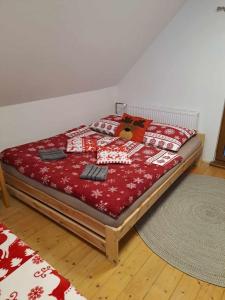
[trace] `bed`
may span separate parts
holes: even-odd
[[[1,299],[9,299],[13,300],[20,299],[51,299],[86,300],[76,289],[70,282],[61,275],[50,265],[37,254],[37,252],[32,249],[12,232],[3,224],[0,223],[0,249],[1,253],[0,266],[0,275]]]
[[[120,195],[124,201],[122,206],[109,207],[109,213],[106,214],[102,205],[97,206],[91,205],[85,201],[80,201],[79,196],[77,200],[75,195],[71,195],[70,191],[65,193],[45,184],[44,185],[31,177],[33,176],[28,177],[20,171],[11,165],[3,162],[2,165],[9,192],[14,196],[56,222],[66,228],[104,252],[109,260],[114,263],[117,263],[119,258],[119,242],[123,237],[149,209],[185,170],[200,158],[202,151],[202,135],[199,134],[185,143],[181,148],[173,160],[174,166],[168,166],[166,174],[162,173],[166,170],[161,170],[160,178],[149,188],[143,185],[142,191],[140,187],[139,194],[135,194],[135,190],[132,185],[132,190],[127,196]],[[198,113],[185,111],[165,110],[153,108],[133,107],[119,102],[116,106],[116,112],[120,113],[125,111],[133,114],[156,119],[159,122],[175,123],[181,126],[197,129]],[[133,201],[128,205],[127,197],[133,197]],[[140,182],[145,183],[144,178],[138,177]],[[117,186],[113,183],[112,187],[115,185],[113,192],[117,192]],[[107,197],[107,193],[103,193],[102,197]],[[108,178],[112,180],[116,180],[113,176]],[[178,160],[181,155],[182,161]],[[116,169],[116,174],[120,170]],[[123,169],[120,169],[122,175]],[[96,192],[93,197],[96,198]]]

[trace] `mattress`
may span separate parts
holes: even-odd
[[[1,164],[5,172],[14,176],[32,186],[46,193],[68,205],[80,211],[85,213],[98,220],[104,224],[114,227],[120,226],[129,215],[152,193],[164,182],[165,182],[170,175],[179,167],[179,164],[171,169],[157,181],[139,197],[128,207],[116,218],[106,214],[98,210],[75,197],[64,193],[50,187],[44,185],[24,175],[17,171],[14,167],[4,163]],[[183,162],[190,157],[193,152],[200,146],[201,142],[197,135],[188,141],[179,151],[178,154],[183,157]]]

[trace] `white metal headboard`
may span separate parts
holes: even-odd
[[[157,122],[185,127],[191,129],[198,129],[199,113],[200,112],[185,110],[180,110],[172,108],[164,107],[159,107],[153,106],[149,107],[139,106],[135,106],[128,104],[127,104],[120,102],[116,102],[115,105],[115,112],[120,115],[124,113],[125,112],[133,115],[140,116],[146,118],[151,119],[155,122]]]

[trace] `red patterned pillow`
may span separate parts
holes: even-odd
[[[178,151],[183,144],[189,139],[197,133],[196,130],[191,130],[186,128],[160,123],[158,123],[152,122],[146,131],[144,137],[144,143],[147,145],[152,145],[156,147],[173,151]]]
[[[142,143],[143,141],[144,135],[146,130],[152,121],[152,120],[145,119],[141,117],[138,117],[134,116],[124,113],[121,120],[120,124],[116,129],[115,135],[120,137],[124,139],[130,140]]]
[[[119,125],[122,118],[120,117],[122,116],[110,115],[108,116],[103,118],[97,121],[92,123],[90,126],[91,129],[95,131],[96,131],[110,135],[114,136],[117,128]]]
[[[106,146],[102,147],[99,147],[97,153],[97,164],[107,164],[112,163],[127,164],[131,164],[132,161],[131,160],[128,156],[128,151],[126,147],[124,146]]]
[[[67,143],[67,152],[93,152],[97,151],[97,139],[85,137],[77,137],[70,139],[69,139]]]
[[[83,125],[80,126],[80,127],[72,129],[66,132],[65,135],[70,138],[81,137],[83,137],[93,135],[95,134],[95,132],[91,130],[89,126]]]

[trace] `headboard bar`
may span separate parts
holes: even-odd
[[[198,129],[199,113],[195,111],[183,110],[165,107],[158,107],[154,106],[148,107],[140,106],[136,106],[120,102],[116,102],[116,113],[120,115],[124,113],[125,112],[134,115],[141,116],[146,118],[151,119],[155,122],[165,123],[173,125],[176,125],[189,128],[192,129]]]

